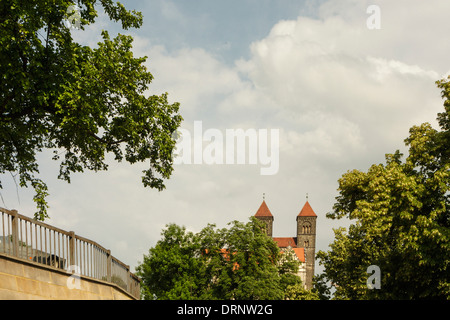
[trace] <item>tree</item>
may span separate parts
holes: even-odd
[[[409,154],[404,162],[399,151],[386,155],[386,164],[372,165],[366,173],[356,170],[346,172],[339,181],[339,196],[328,218],[336,219],[347,217],[353,221],[348,231],[344,228],[335,229],[335,239],[328,252],[320,251],[317,255],[325,269],[324,275],[335,289],[335,299],[450,299],[449,267],[450,247],[450,88],[450,78],[436,82],[438,87],[442,89],[445,111],[437,115],[441,131],[434,130],[428,122],[411,128],[409,137],[404,141],[409,148]],[[370,290],[367,285],[369,274],[367,268],[373,264],[380,268],[381,288]]]
[[[142,279],[141,285],[145,299],[235,299],[239,300],[268,299],[283,299],[287,286],[299,284],[300,278],[291,274],[296,271],[292,264],[283,265],[279,249],[274,241],[264,233],[264,224],[252,217],[248,223],[232,222],[230,228],[216,229],[214,225],[209,225],[197,234],[187,232],[185,228],[173,224],[169,225],[162,233],[163,238],[150,250],[148,255],[144,255],[144,260],[137,268],[137,273]]]
[[[303,285],[300,283],[296,284],[287,286],[285,293],[285,299],[288,300],[319,300],[319,295],[314,291],[316,290],[309,290],[305,289]]]
[[[199,291],[204,285],[202,276],[205,271],[200,256],[198,237],[191,232],[187,232],[185,228],[170,223],[162,233],[163,240],[158,241],[155,247],[151,248],[148,256],[144,256],[144,262],[137,267],[138,274],[142,279],[141,288],[143,288],[143,298],[147,300],[158,299],[166,300],[183,299],[191,299],[200,295]]]
[[[76,25],[82,30],[95,21],[99,4],[113,22],[121,22],[123,29],[138,28],[142,25],[142,15],[138,12],[126,10],[122,4],[107,0],[80,0],[76,2],[63,0],[49,1],[2,0],[0,6],[0,175],[9,172],[18,178],[20,187],[33,186],[35,193],[34,200],[38,210],[34,216],[42,221],[46,218],[48,205],[46,201],[48,190],[46,183],[38,177],[39,169],[37,155],[45,149],[53,149],[55,160],[61,160],[58,178],[69,182],[72,173],[88,170],[108,170],[104,155],[111,153],[118,162],[125,160],[131,164],[148,161],[150,167],[143,171],[142,182],[144,186],[164,190],[164,179],[170,178],[173,168],[172,151],[176,144],[171,135],[180,126],[179,103],[169,104],[167,94],[146,96],[145,93],[153,77],[144,64],[147,57],[135,58],[132,52],[133,37],[119,34],[112,40],[106,30],[102,32],[102,40],[96,48],[82,45],[73,40],[71,30],[65,23],[77,17]]]

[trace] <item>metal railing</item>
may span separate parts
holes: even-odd
[[[95,242],[77,235],[73,231],[69,232],[19,214],[16,210],[7,210],[0,207],[0,252],[12,256],[66,271],[72,273],[116,284],[136,298],[140,297],[140,279],[130,272],[130,267],[112,256],[110,251]]]

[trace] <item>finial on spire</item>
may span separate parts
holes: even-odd
[[[306,201],[308,201],[308,197],[309,197],[307,192],[306,195]]]
[[[265,201],[265,193],[263,193],[263,201]]]

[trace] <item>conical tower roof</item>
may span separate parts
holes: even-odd
[[[310,205],[308,201],[306,201],[306,202],[299,214],[298,217],[317,217],[317,216]]]
[[[255,217],[273,217],[273,216],[270,211],[264,199],[261,205],[255,215]]]

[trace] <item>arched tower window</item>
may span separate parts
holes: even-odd
[[[302,228],[302,232],[303,234],[307,234],[311,233],[311,224],[308,222],[307,222],[303,224]]]

